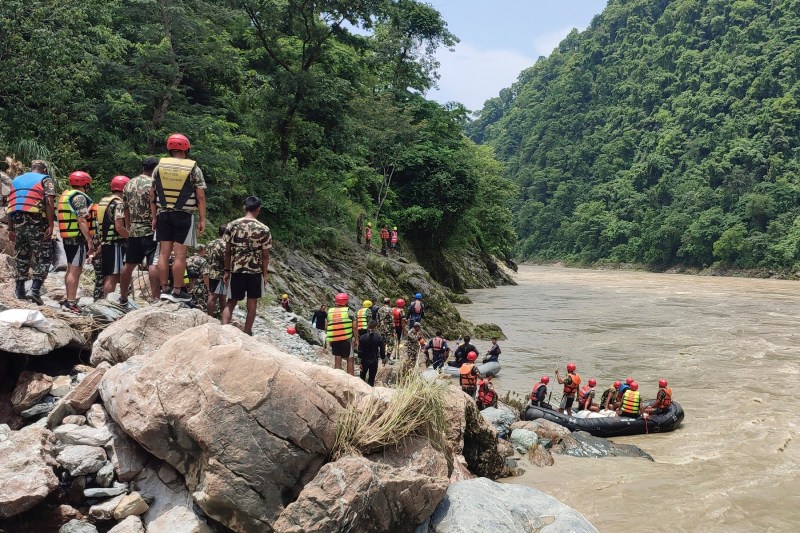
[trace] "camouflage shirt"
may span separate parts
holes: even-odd
[[[207,187],[202,170],[195,163],[195,165],[190,173],[188,178],[194,189],[206,189]],[[157,215],[162,212],[174,210],[175,209],[159,206],[157,208]],[[191,212],[195,211],[196,207],[184,207],[180,210]],[[154,177],[158,171],[158,167],[154,171]],[[195,193],[193,192],[190,198],[195,198]],[[158,196],[156,193],[156,201],[158,202]]]
[[[139,175],[128,182],[124,188],[123,199],[123,207],[128,209],[130,217],[130,226],[129,231],[131,237],[146,237],[153,234],[151,216],[150,189],[152,188],[153,178],[146,175]]]
[[[242,273],[261,274],[263,266],[262,251],[272,247],[272,240],[270,231],[267,226],[255,219],[244,217],[229,223],[223,238],[226,244],[231,243],[231,273]]]
[[[206,254],[208,266],[208,274],[211,279],[223,279],[224,264],[225,242],[221,237],[211,242],[206,249]]]
[[[76,194],[71,198],[70,203],[78,218],[85,218],[89,216],[89,204],[87,200],[87,196],[83,193],[79,193],[81,194]]]
[[[193,255],[186,261],[186,269],[190,278],[201,278],[197,281],[202,284],[202,277],[208,273],[208,263],[205,257],[198,255]]]

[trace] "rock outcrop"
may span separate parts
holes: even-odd
[[[50,431],[35,427],[27,427],[19,431],[11,433],[8,438],[0,443],[0,519],[8,518],[28,510],[48,496],[59,484],[53,470],[55,463],[52,450],[54,436]]]
[[[617,444],[609,440],[593,436],[585,432],[573,432],[569,437],[565,437],[558,445],[553,447],[553,452],[555,453],[577,457],[636,457],[655,461],[647,452],[634,445],[622,444]]]

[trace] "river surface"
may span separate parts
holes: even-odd
[[[649,531],[800,531],[800,438],[798,434],[800,398],[800,286],[799,282],[523,266],[515,279],[520,285],[468,292],[474,304],[458,307],[464,317],[476,323],[497,322],[509,338],[502,343],[502,373],[494,381],[501,394],[508,390],[526,394],[543,373],[554,383],[554,367],[574,360],[584,381],[596,376],[600,392],[616,379],[634,376],[644,397],[653,398],[659,377],[668,378],[674,397],[687,412],[682,426],[673,433],[619,438],[615,442],[635,444],[651,454],[656,462],[630,458],[587,459],[556,455],[553,468],[526,465],[527,474],[507,481],[534,486],[578,510],[602,532]],[[488,342],[477,344],[483,354]]]

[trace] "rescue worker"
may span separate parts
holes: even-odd
[[[558,369],[555,370],[556,376],[558,383],[564,385],[562,398],[559,409],[562,415],[565,411],[568,416],[572,416],[572,406],[577,392],[581,382],[581,378],[576,372],[576,365],[571,362],[566,365],[568,375],[562,379]]]
[[[620,417],[636,418],[641,414],[642,407],[641,398],[638,389],[638,382],[633,381],[623,395],[621,400],[621,404],[618,410],[618,413]]]
[[[370,306],[371,314],[371,319],[377,321],[378,319],[378,313],[380,309],[380,305],[378,303],[379,299],[377,295],[376,295],[373,300],[370,301],[374,303]]]
[[[371,386],[374,386],[375,378],[377,371],[379,358],[385,364],[386,357],[384,340],[377,331],[377,321],[371,320],[368,325],[368,331],[360,336],[358,343],[357,350],[360,360],[360,378],[365,381]]]
[[[450,349],[446,341],[442,336],[442,332],[437,329],[435,337],[430,340],[425,348],[426,364],[430,364],[431,360],[429,351],[433,350],[433,355],[432,364],[434,369],[438,369],[444,365],[445,360],[449,355]]]
[[[67,269],[65,277],[65,288],[66,298],[61,304],[65,309],[76,313],[80,311],[77,304],[77,292],[82,271],[88,256],[94,254],[94,246],[92,238],[94,234],[94,227],[92,201],[87,194],[92,180],[90,175],[83,171],[74,171],[69,176],[70,189],[65,190],[61,195],[58,202],[58,215],[59,230],[67,260]]]
[[[381,244],[381,254],[387,257],[389,246],[389,233],[388,229],[385,224],[380,230]]]
[[[183,273],[185,269],[188,248],[196,245],[194,224],[195,212],[199,215],[197,226],[197,234],[202,235],[205,229],[206,213],[205,180],[201,170],[195,161],[188,159],[191,146],[188,138],[181,134],[172,134],[167,138],[166,146],[169,156],[161,159],[153,174],[153,186],[151,190],[151,204],[152,226],[159,244],[159,254],[158,269],[161,287],[161,299],[177,302],[187,302],[191,300],[191,296],[183,283]],[[175,258],[172,267],[174,286],[170,291],[169,282],[169,258],[174,250]],[[263,235],[263,229],[258,232]]]
[[[486,377],[478,382],[478,402],[477,402],[479,410],[482,410],[488,407],[497,407],[498,397],[492,383],[492,379],[494,375],[492,372],[487,372]]]
[[[197,253],[188,259],[186,265],[186,276],[189,281],[189,291],[192,296],[195,307],[205,312],[208,298],[210,283],[210,271],[206,254],[207,254],[206,247],[201,244],[196,247]]]
[[[158,270],[154,263],[157,245],[152,227],[152,218],[150,196],[153,183],[152,173],[158,164],[157,158],[149,157],[142,162],[142,173],[129,181],[125,186],[122,197],[125,225],[129,234],[126,244],[124,263],[120,276],[120,305],[128,306],[129,289],[134,272],[141,264],[147,268],[151,302],[158,300],[160,296],[160,290]]]
[[[530,401],[531,405],[539,407],[550,407],[544,402],[547,394],[547,386],[549,383],[549,377],[545,375],[541,377],[540,382],[534,385],[530,395]]]
[[[207,313],[211,316],[215,316],[217,312],[217,302],[219,302],[219,308],[220,316],[227,303],[227,288],[223,281],[226,243],[223,238],[227,228],[226,224],[221,224],[218,229],[218,238],[210,242],[206,249],[209,283],[206,307]]]
[[[252,336],[252,327],[256,315],[258,299],[264,295],[268,275],[269,257],[272,246],[272,239],[269,227],[257,220],[261,210],[261,200],[255,196],[250,196],[245,199],[244,206],[245,216],[229,223],[223,238],[225,245],[223,280],[228,290],[228,299],[222,315],[222,324],[230,324],[233,312],[238,302],[246,297],[247,314],[243,331]],[[178,262],[177,254],[174,262]]]
[[[415,300],[409,305],[408,312],[408,316],[409,322],[421,322],[424,317],[424,305],[422,302],[422,294],[418,292],[414,295]]]
[[[648,414],[663,414],[667,412],[672,403],[672,389],[668,387],[668,380],[661,378],[658,383],[659,387],[655,402],[650,406],[644,409],[644,412]]]
[[[8,155],[5,159],[6,171],[0,171],[0,223],[8,223],[8,214],[6,209],[14,178],[25,172],[22,163],[16,161]]]
[[[327,346],[326,330],[327,320],[327,312],[326,307],[323,303],[319,309],[314,312],[311,319],[312,326],[317,330],[322,338],[322,342],[323,350],[325,350]]]
[[[56,220],[54,203],[56,194],[53,182],[48,173],[45,161],[35,160],[31,164],[31,171],[21,174],[13,179],[6,209],[8,214],[8,239],[15,245],[15,295],[17,299],[29,299],[39,305],[43,304],[40,293],[41,288],[49,272],[53,253],[52,239]],[[32,269],[32,281],[30,293],[26,295],[25,285]]]
[[[610,410],[614,410],[618,407],[617,403],[618,393],[622,384],[620,381],[615,381],[612,386],[608,387],[603,393],[601,397],[600,406],[601,409]]]
[[[390,233],[391,249],[395,254],[397,252],[398,242],[398,235],[397,228],[395,225]]]
[[[403,366],[406,371],[416,367],[418,357],[422,348],[421,342],[425,342],[423,336],[421,329],[421,325],[418,322],[413,324],[412,328],[406,333],[406,358],[403,362]]]
[[[459,372],[460,384],[462,391],[469,395],[470,397],[475,398],[477,387],[477,380],[478,372],[474,364],[477,359],[477,352],[472,351],[467,354],[467,363],[463,365],[459,368]]]
[[[629,377],[625,380],[625,384],[621,384],[621,386],[618,392],[618,397],[621,401],[622,396],[630,387],[630,386],[634,381],[633,377]]]
[[[362,240],[363,224],[365,215],[362,211],[357,219],[356,228],[357,244],[362,244]]]
[[[396,358],[399,357],[399,346],[402,339],[402,335],[406,328],[406,321],[404,312],[405,302],[402,298],[396,300],[395,306],[392,310],[393,325],[395,334],[395,344],[397,347],[397,352],[392,355]]]
[[[370,251],[371,249],[372,227],[372,223],[368,221],[364,236],[365,240],[365,250]]]
[[[335,306],[329,309],[327,315],[327,340],[335,359],[335,368],[341,370],[343,358],[347,360],[347,373],[354,376],[354,363],[351,357],[351,350],[354,344],[353,327],[353,316],[347,305],[349,300],[348,294],[340,293],[335,296]]]
[[[477,348],[471,344],[471,337],[468,335],[463,335],[463,343],[456,349],[454,355],[455,361],[448,362],[448,366],[460,367],[467,362],[467,354],[472,351],[478,352]]]
[[[377,316],[378,329],[377,330],[385,342],[385,350],[386,354],[390,355],[394,354],[395,342],[394,321],[389,298],[383,298],[383,305],[379,308]]]
[[[578,410],[589,410],[595,412],[599,412],[599,406],[593,403],[595,393],[596,379],[590,378],[585,386],[580,389],[578,400]]]
[[[291,304],[290,303],[288,294],[284,293],[281,297],[279,301],[280,306],[287,312],[292,312]]]
[[[112,178],[110,185],[111,194],[101,199],[97,206],[96,218],[97,232],[100,236],[101,244],[102,265],[101,274],[103,278],[103,296],[106,297],[115,291],[120,279],[120,275],[123,267],[124,245],[129,234],[125,224],[125,219],[122,199],[124,188],[130,180],[127,176],[118,175]]]
[[[497,337],[492,337],[491,340],[492,345],[486,354],[483,360],[483,363],[494,362],[499,362],[499,355],[501,354],[501,350],[497,342],[498,341]]]
[[[357,329],[359,338],[367,332],[369,322],[372,320],[372,309],[371,311],[372,303],[370,300],[364,300],[362,303],[362,307],[357,312]]]

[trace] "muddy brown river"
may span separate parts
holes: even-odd
[[[502,374],[494,381],[501,394],[508,390],[526,394],[543,373],[553,378],[556,365],[574,361],[583,380],[596,376],[599,391],[617,379],[634,376],[645,398],[654,397],[659,377],[668,379],[676,399],[687,413],[682,426],[673,433],[620,438],[614,441],[638,445],[653,456],[656,462],[629,458],[590,459],[555,456],[554,467],[540,468],[526,464],[526,475],[508,481],[530,485],[551,495],[579,510],[602,532],[649,531],[800,531],[800,439],[798,435],[800,400],[800,282],[520,266],[516,287],[469,291],[474,304],[459,307],[460,312],[474,323],[493,322],[501,325],[509,340],[502,342]],[[477,344],[483,353],[489,343]]]

